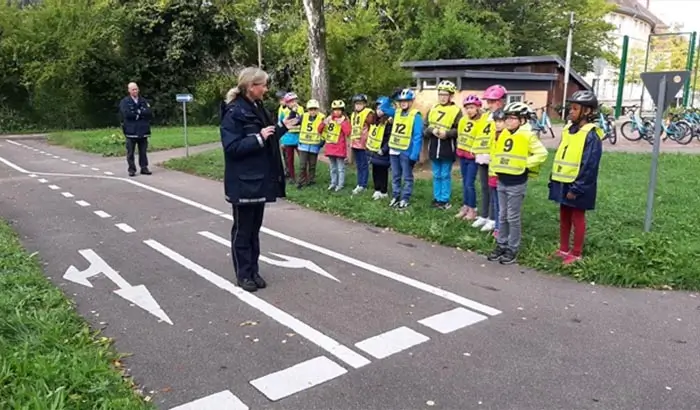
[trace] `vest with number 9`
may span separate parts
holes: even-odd
[[[530,133],[520,129],[513,134],[509,130],[504,130],[499,137],[493,150],[493,156],[489,165],[495,174],[517,175],[521,175],[527,170],[527,160],[529,149]]]
[[[370,108],[365,108],[359,112],[353,112],[351,115],[351,124],[352,128],[351,133],[351,140],[361,139],[362,130],[366,121],[368,115],[373,112]]]
[[[325,115],[318,113],[312,122],[309,113],[305,113],[302,117],[300,135],[299,142],[303,144],[314,145],[319,145],[321,142],[321,136],[318,132],[318,127],[323,120]]]
[[[402,115],[402,110],[397,110],[393,118],[393,123],[391,136],[389,142],[389,147],[399,151],[404,151],[408,149],[411,142],[413,126],[415,118],[418,113],[418,109],[411,109],[407,115]]]
[[[372,152],[377,152],[380,150],[386,126],[386,122],[383,123],[370,125],[369,132],[366,149]]]
[[[567,183],[573,182],[579,174],[585,143],[588,133],[596,126],[589,123],[580,128],[578,132],[571,134],[567,126],[562,132],[562,139],[555,155],[552,171],[551,179],[558,182]]]
[[[333,120],[331,120],[324,129],[323,136],[326,142],[333,144],[338,142],[342,128],[340,124],[337,123]]]

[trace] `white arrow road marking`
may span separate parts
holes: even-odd
[[[323,269],[313,262],[308,260],[271,252],[269,253],[285,260],[280,261],[269,258],[263,255],[260,256],[260,261],[280,267],[294,269],[307,269],[322,276],[326,277],[340,283],[338,279]],[[198,234],[213,241],[231,248],[231,242],[228,240],[210,232],[206,231],[201,231]]]
[[[93,287],[88,278],[101,274],[103,274],[119,287],[114,293],[138,306],[171,325],[174,324],[165,312],[164,312],[148,290],[144,285],[131,286],[121,275],[113,269],[98,255],[91,249],[85,249],[78,252],[91,264],[88,268],[82,271],[71,265],[63,276],[63,278],[78,284],[92,288]]]

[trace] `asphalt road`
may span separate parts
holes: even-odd
[[[126,362],[135,380],[161,409],[193,410],[288,409],[380,410],[397,409],[700,409],[700,296],[695,293],[613,289],[541,274],[518,267],[489,264],[483,257],[310,211],[284,201],[268,207],[264,226],[262,274],[270,286],[251,295],[236,287],[227,243],[232,220],[219,183],[153,167],[154,175],[127,178],[123,159],[110,159],[46,145],[41,140],[0,141],[0,216],[13,222],[28,249],[38,251],[48,276],[76,301],[80,314],[115,340],[119,351],[134,353]]]

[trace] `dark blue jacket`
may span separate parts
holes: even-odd
[[[152,112],[148,101],[139,95],[138,101],[134,101],[130,95],[121,100],[119,107],[122,124],[122,128],[123,132],[126,137],[147,137],[151,135],[150,123],[152,116]]]
[[[279,198],[286,196],[283,166],[279,148],[279,137],[287,131],[282,124],[276,124],[273,118],[260,101],[257,105],[244,97],[240,96],[227,105],[222,103],[220,132],[225,161],[224,184],[226,200],[234,205],[274,202]],[[276,125],[276,131],[265,142],[260,135],[262,128]]]
[[[549,199],[557,203],[584,210],[594,210],[597,193],[597,184],[600,160],[602,155],[602,141],[594,129],[587,134],[582,157],[579,173],[575,181],[571,183],[564,183],[552,181],[550,175],[549,190]],[[572,200],[566,198],[567,191],[575,194],[576,198]],[[572,125],[569,132],[574,133],[578,131],[578,125]]]
[[[388,117],[384,131],[383,137],[381,145],[380,152],[377,153],[373,152],[370,153],[370,161],[372,165],[376,166],[385,167],[389,167],[390,165],[389,147],[388,145],[390,138],[392,130],[392,117]]]

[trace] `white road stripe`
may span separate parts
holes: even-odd
[[[89,167],[88,166],[84,164],[80,164],[81,167],[85,168]]]
[[[38,176],[35,174],[29,174],[31,175],[27,175],[32,178],[36,178]]]
[[[384,358],[429,340],[430,338],[407,327],[403,326],[370,338],[364,340],[355,344],[356,347],[364,351],[378,359]]]
[[[91,170],[94,171],[99,171],[99,168],[92,167]]]
[[[38,182],[42,183],[46,183],[49,181],[47,180],[42,178],[37,180],[39,181]]]
[[[71,164],[77,164],[77,162],[75,161],[70,161]]]
[[[105,171],[104,174],[107,175],[114,175],[113,173],[109,171]]]
[[[69,159],[63,158],[61,158],[62,161],[67,162],[68,160]]]
[[[488,319],[487,317],[460,307],[444,312],[420,320],[417,322],[442,334],[446,334],[462,328],[482,321]]]
[[[150,247],[220,288],[232,294],[242,301],[297,333],[354,368],[359,368],[371,363],[369,360],[312,327],[273,305],[236,286],[231,282],[188,259],[178,253],[154,240],[150,239],[143,241]]]
[[[249,410],[249,407],[245,404],[229,390],[225,390],[205,397],[170,409],[171,410]]]
[[[75,202],[82,207],[87,207],[91,204],[83,200],[79,200]]]
[[[17,146],[22,145],[14,141],[10,140],[6,140],[7,142]]]
[[[93,212],[98,216],[102,218],[110,218],[111,216],[110,214],[106,213],[107,212],[100,210],[95,211]]]
[[[277,372],[262,377],[249,382],[257,389],[271,400],[275,401],[315,386],[345,374],[347,370],[325,356],[321,356],[298,364]]]
[[[136,232],[135,229],[124,223],[119,223],[115,225],[115,226],[126,233],[131,233]]]
[[[51,156],[55,159],[59,159],[61,157],[56,155],[55,155]]]
[[[67,198],[71,198],[75,196],[72,193],[68,192],[62,192],[62,195]]]
[[[60,188],[59,186],[55,185],[49,185],[48,187],[53,190],[59,190]]]

